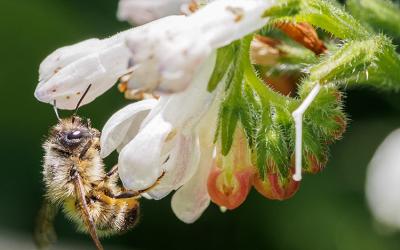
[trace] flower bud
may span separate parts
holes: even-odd
[[[221,153],[220,144],[218,147],[218,152],[211,171],[209,175],[207,185],[209,194],[212,201],[220,206],[226,207],[228,209],[235,209],[243,203],[251,189],[253,176],[255,172],[255,169],[251,163],[250,151],[248,147],[247,140],[241,128],[237,128],[233,136],[233,141],[232,146],[228,154],[224,157]]]
[[[208,192],[213,202],[228,209],[234,209],[240,206],[246,199],[251,187],[251,180],[254,173],[255,172],[248,169],[235,172],[231,174],[227,171],[225,171],[217,166],[214,165],[209,176],[207,186],[208,184]]]
[[[292,176],[294,173],[294,168],[291,168],[288,175],[286,177],[282,178],[278,172],[268,173],[263,181],[259,175],[255,175],[253,182],[254,187],[258,192],[264,196],[269,199],[276,200],[283,200],[287,199],[291,197],[296,193],[300,186],[300,182],[293,180]]]
[[[315,155],[311,154],[307,154],[306,157],[306,161],[307,163],[304,169],[304,172],[314,174],[318,173],[325,167],[327,160],[326,156],[322,161],[319,161]]]
[[[341,116],[335,116],[334,119],[338,125],[338,127],[333,133],[333,138],[336,140],[342,139],[341,138],[343,134],[346,130],[347,124],[347,122],[345,118]]]

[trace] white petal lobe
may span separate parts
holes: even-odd
[[[125,45],[125,36],[134,30],[128,30],[105,40],[92,39],[70,46],[58,49],[47,57],[41,64],[39,71],[39,83],[35,91],[35,97],[42,102],[51,103],[55,100],[57,101],[57,107],[63,109],[74,109],[82,94],[91,83],[93,85],[83,101],[83,105],[92,101],[111,87],[121,76],[127,72],[127,66],[130,52]]]
[[[150,100],[145,100],[134,103],[127,106],[115,113],[106,123],[103,129],[100,142],[101,146],[101,157],[104,158],[108,156],[111,152],[115,150],[123,147],[136,135],[139,130],[141,123],[146,116],[150,111],[150,110],[156,106],[157,101],[153,99],[148,99]]]
[[[119,169],[119,175],[124,186],[129,189],[134,190],[142,190],[152,185],[163,173],[162,164],[166,159],[161,158],[164,143],[172,129],[172,125],[168,122],[164,120],[162,116],[158,115],[139,132],[135,138],[124,147],[120,153],[118,161]]]

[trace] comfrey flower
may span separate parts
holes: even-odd
[[[167,16],[171,15],[186,14],[190,14],[196,11],[200,7],[215,0],[150,0],[120,0],[118,8],[117,16],[119,20],[127,21],[134,25],[141,25],[158,19]]]
[[[191,0],[150,0],[152,1],[144,0],[120,0],[118,8],[117,16],[119,20],[128,21],[134,25],[141,25],[158,19],[166,16],[173,15],[181,14],[181,9],[183,5],[191,2]]]
[[[218,108],[221,101],[223,84],[213,91],[208,91],[207,86],[215,70],[216,50],[264,26],[269,19],[261,17],[263,13],[273,2],[258,0],[222,0],[211,3],[190,16],[170,16],[124,32],[111,38],[102,40],[94,39],[57,50],[42,62],[40,70],[40,82],[34,95],[40,100],[51,104],[55,100],[58,108],[73,109],[80,94],[91,83],[93,87],[84,102],[88,103],[112,86],[120,77],[133,72],[128,83],[128,89],[143,89],[147,91],[155,90],[162,95],[159,100],[144,100],[127,106],[112,116],[103,129],[101,141],[103,158],[116,149],[120,152],[118,161],[120,178],[127,189],[137,190],[147,188],[163,175],[157,186],[145,195],[155,199],[162,198],[174,190],[180,189],[172,197],[172,208],[179,218],[186,222],[192,222],[197,219],[208,205],[210,200],[207,188],[207,180],[211,170],[215,151],[213,142],[218,116]]]
[[[400,169],[399,165],[400,159],[399,153],[400,145],[400,130],[398,129],[389,134],[376,151],[368,167],[366,183],[366,194],[368,203],[372,213],[377,221],[393,229],[400,230],[400,201],[398,193],[400,186],[399,177],[400,179]]]

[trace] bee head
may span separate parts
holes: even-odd
[[[99,131],[91,127],[90,120],[86,119],[76,116],[71,117],[60,120],[58,124],[52,128],[51,133],[51,138],[54,138],[53,141],[55,143],[61,148],[66,151],[70,152],[85,145],[89,140],[99,139],[100,135]]]
[[[91,128],[91,123],[89,119],[83,119],[76,115],[81,103],[91,87],[90,83],[88,87],[77,104],[75,110],[74,114],[69,118],[61,119],[58,113],[57,109],[56,100],[54,100],[53,106],[56,116],[59,121],[57,125],[52,128],[50,135],[50,140],[57,144],[61,149],[61,150],[70,152],[77,148],[83,145],[88,145],[92,143],[87,144],[89,140],[99,139],[100,133],[98,130]]]

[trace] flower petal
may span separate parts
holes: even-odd
[[[166,93],[178,92],[184,90],[192,80],[198,68],[206,59],[213,50],[228,44],[260,28],[266,24],[267,20],[261,16],[267,7],[271,6],[272,1],[254,0],[219,0],[211,3],[188,17],[181,16],[178,21],[174,20],[169,23],[164,22],[162,27],[154,26],[151,28],[144,30],[142,34],[136,34],[128,36],[127,43],[132,52],[132,57],[136,66],[135,72],[132,79],[129,84],[130,88],[134,89],[138,88],[153,89],[159,86],[158,91]],[[148,81],[148,75],[152,76],[150,81]]]
[[[185,145],[193,145],[195,139],[187,140],[192,143],[185,143],[181,144],[180,140],[186,141],[179,137],[184,136],[191,135],[200,120],[208,110],[215,98],[215,93],[209,93],[206,88],[214,67],[216,58],[215,53],[200,68],[198,73],[191,86],[184,92],[169,96],[162,97],[143,122],[140,131],[133,140],[124,147],[120,154],[119,161],[119,168],[121,180],[126,188],[134,190],[139,190],[144,189],[154,184],[165,169],[165,167],[169,167],[168,171],[172,171],[183,172],[182,167],[187,166],[190,157],[195,157],[195,149],[188,150]],[[166,178],[163,193],[168,193],[177,188],[176,185],[182,182],[174,180],[172,185],[167,185],[169,178]],[[170,153],[172,157],[172,161],[181,162],[177,165],[163,166]],[[183,171],[190,174],[183,175],[182,180],[190,178],[192,171]],[[162,196],[159,188],[158,193]],[[178,166],[177,170],[172,169]]]
[[[180,14],[181,6],[182,4],[190,2],[191,0],[134,0],[120,0],[118,8],[117,16],[119,20],[127,21],[135,25],[141,25],[147,23],[165,16]]]
[[[123,147],[136,135],[139,130],[141,123],[147,115],[151,109],[155,107],[158,101],[153,99],[148,99],[131,104],[123,108],[114,114],[106,123],[102,131],[102,135],[100,140],[101,150],[101,157],[103,158],[107,157],[110,153],[116,149],[119,150]]]
[[[400,229],[400,197],[398,192],[400,189],[400,164],[399,166],[400,158],[399,150],[400,148],[400,129],[397,129],[390,134],[382,143],[378,148],[373,157],[368,167],[366,183],[366,194],[368,203],[373,214],[378,221],[388,226],[398,229]]]
[[[192,223],[197,220],[208,206],[210,202],[210,198],[207,189],[207,179],[212,166],[213,156],[215,152],[213,141],[218,117],[218,113],[220,101],[219,95],[217,97],[208,111],[202,119],[196,130],[199,135],[200,149],[200,161],[197,167],[197,170],[190,180],[179,189],[176,192],[172,197],[171,206],[176,216],[185,223]]]
[[[164,164],[163,168],[166,173],[160,181],[158,185],[148,193],[152,198],[156,199],[160,199],[166,196],[172,191],[177,189],[185,183],[193,176],[197,169],[198,163],[199,165],[200,155],[198,141],[197,137],[193,134],[189,135],[180,134],[176,140],[174,147],[168,155],[168,161]]]
[[[111,87],[116,82],[118,78],[126,73],[129,59],[129,51],[124,43],[126,35],[133,30],[128,30],[105,40],[92,39],[70,46],[65,47],[57,50],[51,54],[41,63],[39,71],[39,83],[35,91],[35,97],[42,102],[51,103],[56,99],[58,108],[67,109],[74,109],[82,94],[91,83],[93,88],[89,91],[82,104],[88,103],[92,101]]]
[[[177,191],[173,196],[171,202],[171,206],[173,211],[177,217],[181,220],[186,223],[192,223],[197,220],[208,206],[210,202],[210,198],[207,191],[207,178],[212,165],[212,154],[213,150],[212,145],[211,147],[202,149],[200,157],[200,162],[197,168],[197,171],[190,180]]]
[[[172,125],[163,119],[162,115],[157,115],[137,134],[135,138],[124,147],[120,153],[118,161],[119,169],[119,175],[124,186],[129,189],[134,190],[142,190],[152,185],[161,176],[163,171],[162,166],[166,159],[161,158],[164,144],[167,137],[172,130]]]

